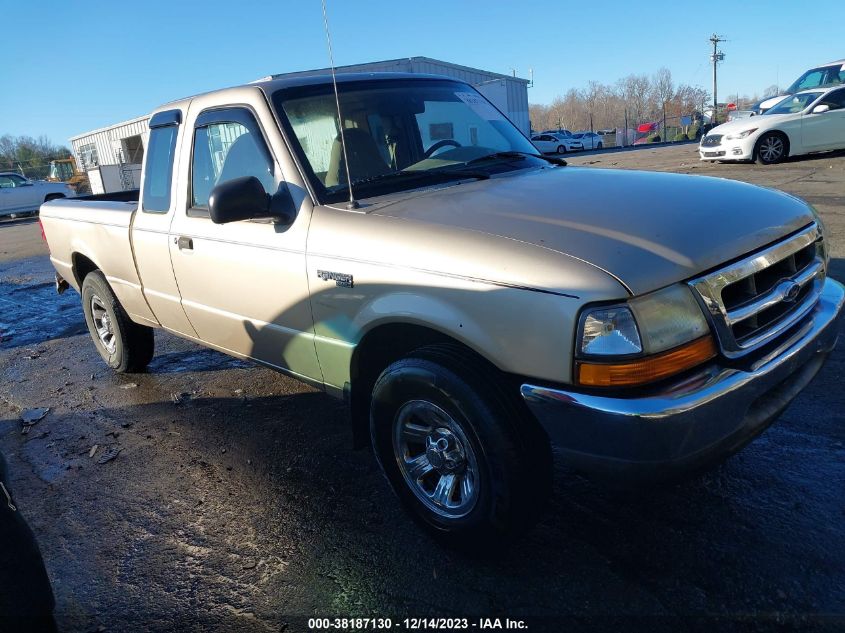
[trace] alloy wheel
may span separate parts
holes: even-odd
[[[394,453],[401,473],[406,483],[420,502],[433,512],[443,517],[455,519],[467,515],[479,500],[480,472],[474,450],[461,425],[449,414],[433,403],[423,400],[414,400],[405,403],[397,412],[394,422],[393,443]]]
[[[104,348],[111,354],[115,353],[116,345],[116,340],[113,321],[102,300],[96,295],[92,295],[90,303],[92,320],[99,339]]]
[[[769,163],[777,162],[783,156],[784,150],[784,145],[783,141],[780,137],[772,135],[773,136],[768,136],[762,140],[759,150],[761,156],[764,162]]]

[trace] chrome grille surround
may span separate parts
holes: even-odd
[[[818,301],[826,275],[826,267],[820,226],[815,223],[782,241],[729,265],[688,282],[711,321],[723,354],[729,358],[737,358],[768,343],[802,319]],[[760,277],[767,277],[766,287],[758,291],[756,286]],[[790,272],[775,280],[773,276],[784,269]],[[770,317],[770,320],[758,326],[758,319]],[[741,283],[746,295],[736,293]]]

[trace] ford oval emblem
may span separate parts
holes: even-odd
[[[783,302],[790,303],[794,302],[798,297],[801,287],[797,282],[791,281],[785,290],[782,300]]]

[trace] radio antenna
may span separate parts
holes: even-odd
[[[343,119],[342,117],[337,85],[330,32],[327,15],[326,0],[321,0],[330,64],[333,88],[335,97],[337,112],[341,145],[342,149],[349,193],[349,201],[347,205],[347,209],[355,209],[359,208],[359,204],[354,198],[347,151],[345,140]]]

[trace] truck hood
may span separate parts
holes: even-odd
[[[811,223],[815,217],[809,206],[788,194],[735,181],[708,177],[648,172],[569,167],[526,170],[485,180],[383,198],[368,209],[370,213],[489,234],[556,251],[599,267],[620,281],[634,294],[645,293],[697,275],[768,244]]]

